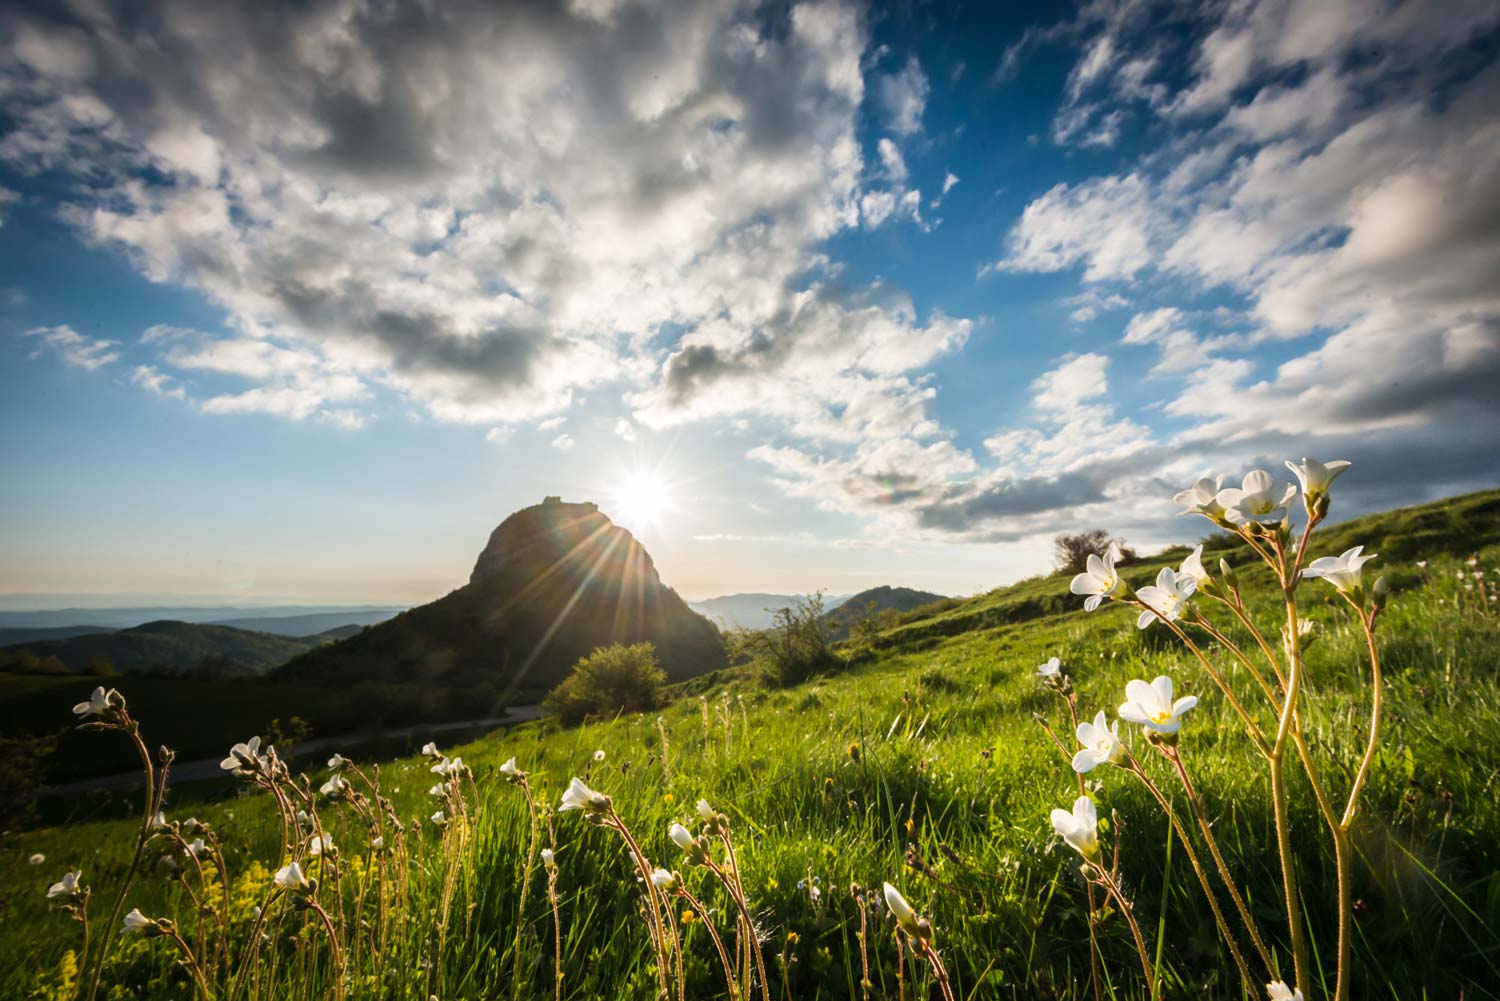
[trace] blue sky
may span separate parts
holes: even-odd
[[[1099,525],[1147,548],[1202,534],[1175,514],[1170,494],[1206,471],[1237,475],[1304,455],[1353,460],[1336,508],[1347,515],[1495,484],[1500,464],[1500,129],[1496,10],[1491,3],[1277,0],[1186,5],[1124,0],[1077,5],[588,2],[496,5],[214,5],[153,0],[0,12],[0,458],[0,593],[196,595],[202,599],[421,602],[460,584],[495,523],[547,494],[598,501],[643,537],[665,579],[691,598],[744,590],[849,592],[888,582],[965,594],[1046,569],[1056,532]]]

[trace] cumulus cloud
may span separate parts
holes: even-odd
[[[1151,454],[1160,460],[1162,448],[1146,428],[1117,414],[1110,400],[1107,356],[1092,353],[1066,357],[1033,381],[1031,410],[1035,425],[998,432],[984,442],[991,463],[986,465],[946,440],[923,442],[908,436],[863,444],[844,457],[827,458],[792,447],[758,447],[749,456],[768,465],[787,494],[815,499],[822,508],[869,517],[876,535],[978,542],[1012,541],[1107,512],[1118,523],[1122,510],[1130,511],[1139,473],[1131,472]]]
[[[866,517],[888,533],[998,542],[1096,522],[1164,541],[1183,530],[1171,527],[1170,494],[1207,469],[1236,475],[1253,466],[1274,468],[1293,451],[1358,460],[1345,486],[1346,513],[1491,483],[1500,470],[1500,285],[1500,125],[1490,96],[1500,88],[1500,68],[1464,48],[1500,21],[1494,7],[1461,2],[1439,17],[1431,6],[1274,0],[1167,13],[1181,31],[1163,32],[1162,10],[1147,3],[1089,4],[1075,21],[1027,38],[1006,56],[1007,75],[1038,41],[1072,43],[1079,54],[1060,98],[1052,136],[1059,143],[1110,145],[1129,120],[1154,115],[1162,148],[1119,159],[1114,171],[1054,185],[1033,198],[1006,232],[1003,256],[985,271],[1077,274],[1081,288],[1064,302],[1079,325],[1127,308],[1110,343],[1062,357],[1032,382],[1030,412],[984,439],[984,456],[913,438],[828,459],[785,447],[757,451],[790,491]],[[1124,413],[1113,402],[1109,378],[1114,356],[1135,357],[1149,349],[1160,421]],[[1159,68],[1174,60],[1189,67],[1186,84],[1171,90]]]
[[[906,296],[878,287],[851,293],[821,284],[790,298],[779,312],[749,330],[728,322],[709,322],[685,336],[666,362],[658,385],[631,398],[639,421],[655,429],[707,417],[752,415],[776,417],[807,438],[841,441],[901,435],[929,436],[938,430],[925,411],[934,390],[906,374],[963,345],[971,329],[971,322],[936,314],[921,323]]]
[[[848,227],[919,214],[920,193],[904,189],[905,165],[894,144],[878,152],[891,204],[863,200],[866,166],[855,126],[865,95],[866,27],[854,3],[814,0],[771,11],[751,1],[547,5],[330,3],[236,5],[154,0],[146,6],[117,0],[69,16],[39,8],[0,15],[11,58],[0,64],[9,117],[0,139],[0,159],[23,175],[46,175],[65,192],[61,214],[85,240],[122,251],[149,280],[193,287],[228,313],[229,330],[212,338],[157,338],[158,367],[230,375],[246,385],[201,402],[209,413],[265,412],[297,420],[337,412],[383,388],[405,396],[438,420],[494,425],[540,420],[568,409],[583,390],[608,384],[633,392],[660,381],[643,403],[656,424],[703,412],[686,359],[768,335],[785,351],[823,353],[806,339],[774,334],[820,280],[822,241]],[[879,82],[879,96],[897,135],[919,130],[929,84],[916,60]],[[841,369],[856,393],[920,410],[926,395],[915,379],[879,363]],[[866,330],[953,342],[954,325],[860,304],[856,313]],[[782,356],[773,366],[741,366],[741,383],[801,366]],[[848,329],[835,300],[817,292],[821,323]],[[865,343],[862,358],[905,350]]]
[[[1160,244],[1161,221],[1147,179],[1136,173],[1094,179],[1073,185],[1059,184],[1028,204],[1008,236],[1008,256],[992,265],[995,269],[1023,272],[1052,272],[1083,264],[1086,280],[1130,279],[1150,264],[1153,249]]]
[[[1089,323],[1112,305],[1138,307],[1121,332],[1121,350],[1157,349],[1153,376],[1180,381],[1162,402],[1162,412],[1178,422],[1172,433],[1147,436],[1121,482],[1156,489],[1146,467],[1170,447],[1173,467],[1264,463],[1286,448],[1320,447],[1365,456],[1372,493],[1381,472],[1395,472],[1391,442],[1404,441],[1447,481],[1410,488],[1438,492],[1492,482],[1500,443],[1494,391],[1500,357],[1500,127],[1491,96],[1500,85],[1495,61],[1459,54],[1500,22],[1494,5],[1375,4],[1274,0],[1207,8],[1187,16],[1188,83],[1174,93],[1164,93],[1143,66],[1171,42],[1141,4],[1117,5],[1106,19],[1097,4],[1068,26],[1079,52],[1058,112],[1091,123],[1145,106],[1160,119],[1165,148],[1133,158],[1114,172],[1054,186],[1031,201],[1010,229],[996,271],[1077,273],[1082,282],[1073,319]],[[992,438],[1001,451],[1045,440],[1024,427]],[[1186,305],[1201,295],[1228,297],[1235,305],[1208,315]],[[1272,339],[1291,343],[1276,366],[1265,368],[1260,346]],[[1474,453],[1477,440],[1487,458],[1464,466],[1445,457]],[[1044,379],[1041,395],[1068,395],[1071,378],[1058,389]]]

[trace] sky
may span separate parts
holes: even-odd
[[[847,593],[886,583],[965,595],[1049,569],[1053,535],[1100,526],[1144,550],[1202,536],[1207,524],[1178,518],[1170,497],[1200,475],[1283,469],[1285,458],[1350,459],[1333,512],[1345,516],[1497,485],[1500,469],[1500,6],[1484,0],[1228,0],[1200,5],[1123,0],[1073,5],[625,0],[415,3],[362,0],[206,5],[195,0],[61,0],[0,10],[0,593],[416,604],[460,586],[496,523],[547,495],[597,502],[639,535],[667,583],[690,598],[743,591]]]

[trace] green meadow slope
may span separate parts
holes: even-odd
[[[1066,721],[1034,675],[1037,663],[1059,655],[1078,690],[1082,712],[1116,711],[1126,680],[1166,673],[1202,703],[1187,717],[1181,744],[1232,870],[1277,950],[1286,955],[1267,787],[1235,715],[1168,633],[1137,630],[1127,609],[1084,611],[1058,574],[911,612],[866,647],[846,650],[849,669],[787,690],[763,690],[741,669],[686,680],[660,719],[630,715],[569,730],[530,724],[456,750],[474,768],[479,807],[458,904],[466,927],[435,956],[425,912],[408,914],[396,935],[429,962],[388,969],[350,997],[472,999],[508,996],[551,997],[554,950],[543,879],[536,872],[522,923],[520,962],[512,953],[527,826],[522,798],[495,770],[514,755],[546,803],[555,804],[572,774],[609,795],[654,861],[676,868],[720,915],[729,903],[700,870],[686,868],[665,833],[702,795],[730,817],[777,998],[861,998],[860,911],[850,889],[895,882],[931,921],[960,998],[1091,998],[1089,936],[1076,856],[1055,844],[1047,813],[1077,796],[1075,776],[1033,718],[1040,713],[1066,738]],[[1332,525],[1313,536],[1315,556],[1363,544],[1394,589],[1379,631],[1386,676],[1386,723],[1356,835],[1355,999],[1500,999],[1500,609],[1483,603],[1465,560],[1476,553],[1493,586],[1500,563],[1500,491],[1490,491]],[[1181,853],[1164,851],[1165,820],[1151,797],[1116,770],[1102,769],[1088,777],[1163,981],[1163,998],[1240,998],[1244,995]],[[619,837],[565,813],[555,817],[565,998],[651,998],[654,983],[635,885]],[[0,997],[29,997],[58,983],[76,927],[44,904],[45,887],[66,868],[82,868],[99,901],[123,869],[130,830],[118,820],[7,834],[0,857],[0,917],[8,931]],[[1342,606],[1314,581],[1302,593],[1312,629],[1303,728],[1336,791],[1349,780],[1332,762],[1357,756],[1369,707],[1363,637]],[[1304,986],[1310,999],[1330,992],[1334,869],[1308,790],[1293,784],[1291,821],[1318,978]],[[229,848],[231,874],[262,879],[277,835],[264,797],[198,798],[185,789],[167,809],[212,820]],[[186,995],[186,980],[166,951],[136,940],[107,971],[120,999]],[[908,967],[901,989],[888,921],[876,914],[865,946],[872,997],[936,997],[935,987]],[[1146,998],[1130,939],[1118,915],[1105,915],[1098,930],[1106,997]],[[381,770],[402,818],[420,822],[430,811],[426,763],[407,760]],[[711,945],[698,928],[688,934],[690,997],[725,997]],[[179,892],[155,875],[133,890],[130,903],[151,914],[172,913]],[[1275,635],[1264,574],[1241,574],[1257,620]],[[1180,552],[1138,561],[1126,575],[1139,586]],[[341,813],[335,837],[348,853],[358,852],[363,833]],[[129,746],[117,735],[98,734],[99,753],[129,760]],[[1207,566],[1222,553],[1243,569],[1246,556],[1220,539],[1206,546]],[[1132,727],[1121,727],[1144,760],[1148,749]],[[224,747],[249,734],[224,733]]]

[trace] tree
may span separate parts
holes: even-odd
[[[667,677],[658,664],[653,644],[644,642],[629,646],[618,644],[598,648],[575,664],[570,675],[544,698],[543,708],[567,726],[584,722],[590,715],[648,711],[658,706],[660,687]]]
[[[1102,557],[1112,543],[1120,549],[1120,562],[1127,562],[1136,558],[1134,550],[1128,547],[1123,539],[1111,538],[1105,530],[1097,528],[1078,533],[1063,533],[1054,538],[1054,551],[1057,570],[1075,573],[1084,572],[1089,555],[1098,555]]]
[[[816,674],[838,667],[840,662],[832,650],[834,625],[824,614],[822,591],[807,598],[795,597],[791,606],[774,610],[772,627],[758,631],[742,629],[732,631],[727,640],[732,662],[751,660],[760,662],[765,680],[779,688],[797,684]]]

